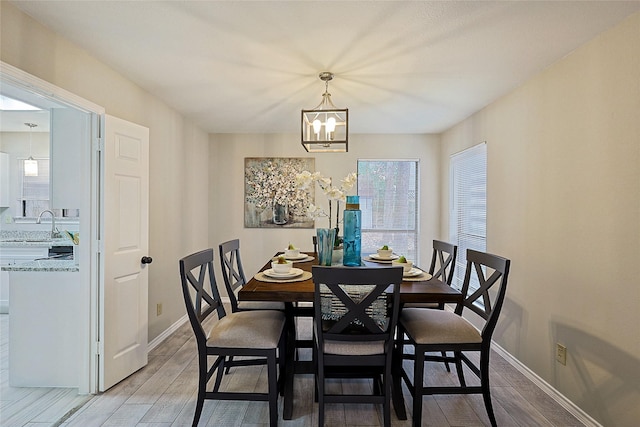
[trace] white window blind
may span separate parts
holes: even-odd
[[[360,207],[362,214],[362,256],[373,253],[383,245],[387,245],[394,249],[395,253],[403,255],[412,260],[418,260],[418,220],[418,160],[358,160],[358,193],[360,200]]]
[[[466,255],[467,249],[486,251],[486,192],[487,166],[486,143],[481,143],[464,151],[452,155],[450,161],[450,241],[458,246],[458,252],[452,286],[456,288],[461,289],[465,274],[466,266]],[[471,289],[476,289],[479,285],[472,274]]]
[[[38,163],[38,176],[24,176],[24,159],[18,159],[18,175],[21,181],[20,188],[20,196],[17,202],[19,207],[14,211],[18,213],[14,216],[31,217],[37,217],[40,212],[49,208],[49,159],[36,159]]]

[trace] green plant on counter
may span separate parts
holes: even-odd
[[[68,232],[70,231],[65,230],[66,235],[68,236],[75,246],[79,244],[79,234],[78,232],[74,233]]]

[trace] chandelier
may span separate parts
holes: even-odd
[[[322,100],[319,105],[310,110],[302,109],[301,132],[301,143],[307,152],[348,152],[348,109],[340,109],[335,106],[331,99],[331,95],[328,91],[328,85],[334,76],[331,72],[324,71],[319,74],[320,79],[325,82],[325,91],[322,96]]]

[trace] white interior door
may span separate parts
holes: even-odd
[[[103,294],[101,300],[101,333],[103,349],[99,363],[99,390],[104,391],[147,364],[148,322],[148,264],[142,263],[142,258],[148,256],[148,157],[149,129],[106,114],[105,118],[104,145],[103,203],[104,279]]]

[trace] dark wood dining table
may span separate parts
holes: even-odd
[[[300,368],[301,364],[295,360],[296,344],[294,322],[295,312],[293,303],[308,302],[313,302],[314,296],[314,284],[312,276],[304,280],[281,283],[277,282],[270,282],[259,280],[254,276],[241,289],[238,294],[238,299],[242,301],[278,301],[285,302],[288,329],[285,374],[283,418],[288,420],[292,418],[293,414],[294,377],[296,373],[305,372],[309,373],[314,372],[308,366]],[[400,304],[411,303],[462,303],[462,294],[457,290],[437,279],[429,278],[428,274],[423,281],[418,278],[408,279],[401,284],[400,295]],[[396,413],[399,419],[406,419],[406,413],[401,391],[401,380],[394,377],[394,387],[393,400]],[[301,262],[294,262],[294,267],[307,272],[312,272],[312,266],[318,264],[317,254],[307,253],[309,260]],[[389,267],[389,264],[376,262],[367,257],[363,257],[362,267]],[[271,267],[271,257],[259,271],[263,272]],[[359,268],[357,267],[344,267],[338,264],[335,268]],[[274,254],[274,258],[283,253]]]

